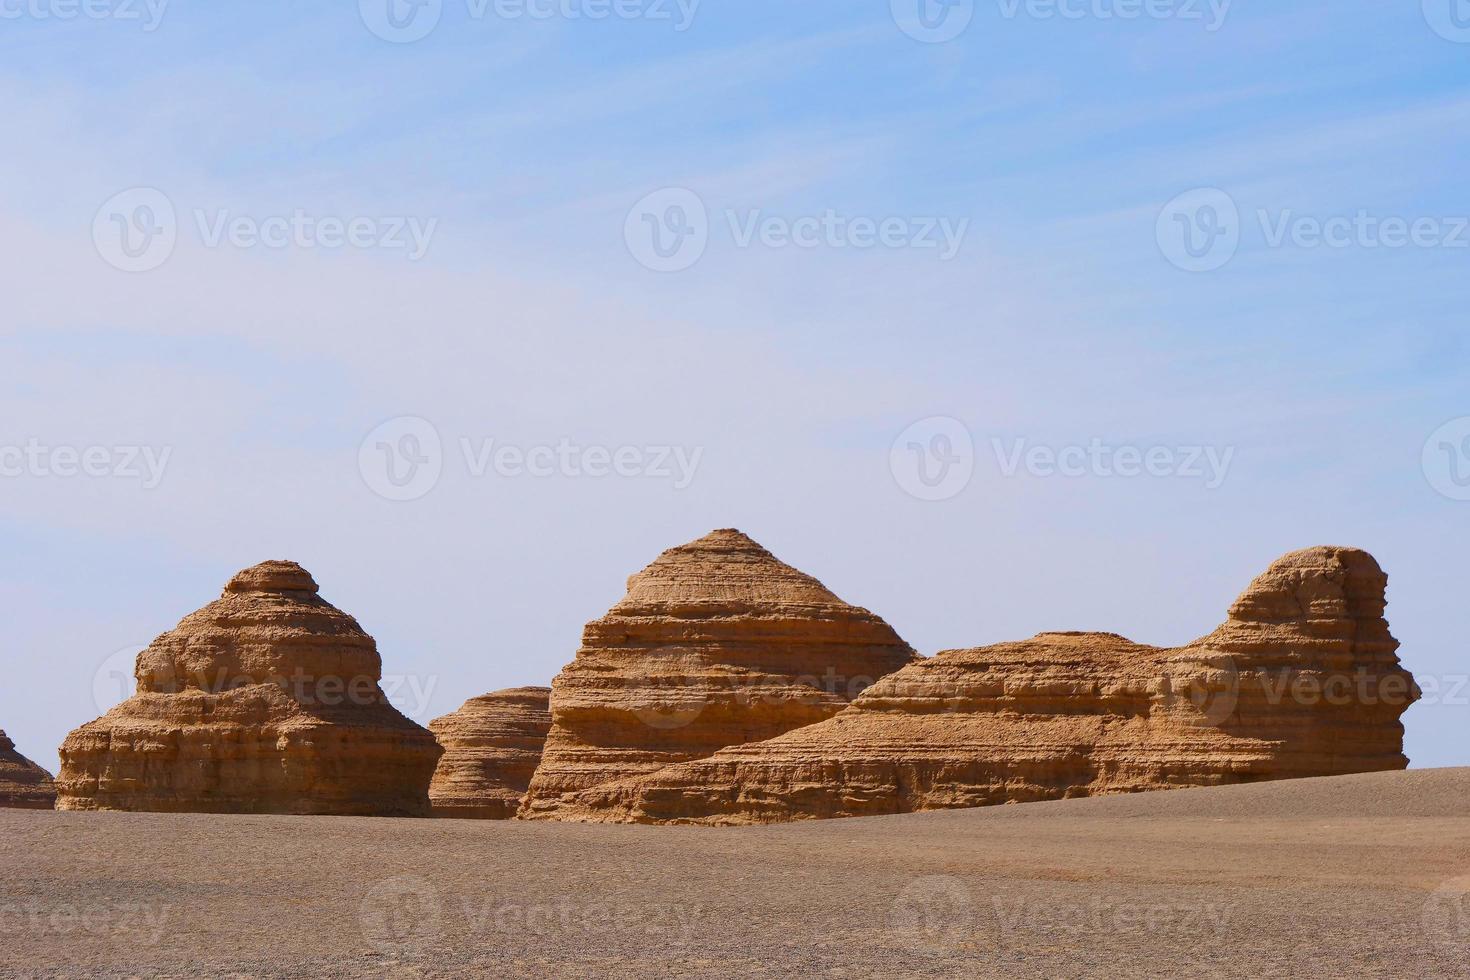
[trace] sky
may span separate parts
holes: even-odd
[[[851,0],[795,4],[747,0],[453,0],[216,4],[195,0],[0,1],[0,222],[0,659],[0,724],[24,752],[54,771],[62,738],[119,699],[135,651],[217,594],[233,571],[269,558],[297,559],[378,640],[393,702],[423,723],[490,689],[549,682],[634,573],[671,545],[736,526],[849,601],[874,609],[923,654],[1078,628],[1173,646],[1210,632],[1251,579],[1284,552],[1325,543],[1367,548],[1390,574],[1388,615],[1405,664],[1436,691],[1404,716],[1414,766],[1470,765],[1465,552],[1470,516],[1470,193],[1470,12],[1460,0],[1237,0]]]

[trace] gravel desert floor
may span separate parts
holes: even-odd
[[[7,977],[754,976],[1470,976],[1470,768],[1401,772],[924,814],[725,830],[542,823],[0,811],[0,975]]]

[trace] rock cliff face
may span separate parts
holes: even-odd
[[[428,816],[428,785],[441,751],[430,733],[393,709],[380,689],[381,663],[374,640],[350,617],[319,597],[316,581],[295,562],[267,562],[236,574],[219,599],[189,616],[139,654],[136,670],[137,694],[101,718],[73,732],[63,744],[58,808],[199,812]]]
[[[550,688],[526,687],[487,694],[467,701],[458,711],[430,722],[429,728],[446,752],[438,764],[429,792],[434,817],[478,819],[511,819],[516,815],[541,756],[551,721],[549,708]]]
[[[912,649],[879,617],[841,601],[813,578],[785,565],[741,532],[724,529],[667,552],[629,580],[627,595],[604,617],[588,624],[576,659],[554,680],[551,706],[553,724],[520,815],[529,819],[582,819],[592,816],[578,793],[603,784],[712,754],[725,746],[764,740],[832,717],[873,682],[917,659]]]
[[[0,808],[51,809],[55,805],[56,794],[52,779],[48,772],[17,752],[13,742],[0,730]]]
[[[736,824],[890,813],[1403,768],[1401,713],[1419,696],[1411,676],[1400,666],[1383,614],[1386,578],[1370,555],[1350,548],[1316,548],[1287,555],[1256,580],[1231,608],[1225,625],[1180,650],[1142,646],[1111,634],[1054,633],[1015,643],[942,653],[884,678],[832,719],[763,742],[730,746],[710,756],[597,787],[581,794],[581,818],[614,822]]]

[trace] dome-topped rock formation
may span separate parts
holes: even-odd
[[[50,809],[55,805],[56,793],[52,778],[48,772],[19,753],[4,732],[0,730],[0,808],[41,809]]]
[[[245,570],[230,579],[221,598],[187,617],[141,652],[136,665],[137,693],[103,717],[72,732],[62,746],[59,809],[411,816],[429,815],[428,786],[441,750],[430,733],[395,710],[380,689],[381,662],[374,640],[350,617],[320,597],[313,577],[294,562],[271,561]]]
[[[1404,768],[1400,715],[1419,695],[1411,676],[1400,666],[1384,615],[1386,577],[1368,553],[1347,548],[1315,548],[1287,555],[1256,579],[1230,609],[1228,621],[1207,637],[1178,650],[1142,646],[1111,634],[1050,633],[1025,641],[941,653],[880,681],[832,719],[763,742],[729,746],[711,756],[598,787],[580,796],[583,820],[732,824],[867,815]]]
[[[519,808],[541,755],[551,721],[549,708],[550,688],[526,687],[490,693],[467,701],[458,711],[432,721],[428,727],[445,750],[428,791],[435,817],[478,819],[512,819]]]
[[[840,600],[816,580],[785,564],[738,530],[721,530],[664,553],[628,582],[627,595],[602,618],[586,625],[581,650],[553,683],[551,731],[520,815],[524,818],[583,819],[586,803],[577,794],[597,786],[712,754],[726,746],[763,740],[830,718],[874,681],[916,660],[913,650],[878,616]]]

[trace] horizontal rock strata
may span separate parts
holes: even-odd
[[[525,687],[491,693],[467,701],[458,711],[434,720],[428,727],[445,751],[437,767],[429,791],[434,817],[474,819],[511,819],[516,815],[540,759],[551,722],[549,706],[550,688]]]
[[[1054,633],[1019,642],[942,653],[881,680],[835,717],[763,742],[730,746],[710,756],[597,787],[581,794],[582,819],[616,822],[734,824],[867,815],[1404,768],[1400,715],[1419,695],[1411,676],[1400,666],[1384,614],[1386,577],[1369,554],[1348,548],[1315,548],[1285,556],[1254,582],[1229,610],[1229,620],[1208,636],[1178,650],[1143,646],[1111,634]]]
[[[41,809],[50,809],[55,805],[56,793],[52,778],[46,770],[20,754],[4,732],[0,730],[0,808]]]
[[[267,562],[236,574],[218,600],[193,613],[143,651],[136,662],[137,694],[103,717],[72,732],[63,744],[58,806],[62,809],[410,816],[429,815],[428,786],[441,750],[430,733],[394,709],[380,688],[381,662],[375,643],[354,619],[320,598],[315,580],[295,562]]]
[[[603,784],[712,754],[725,746],[764,740],[830,718],[876,680],[916,660],[913,650],[877,615],[839,600],[817,580],[781,562],[743,533],[726,529],[666,552],[628,582],[627,594],[606,616],[588,624],[577,656],[553,682],[551,731],[521,812],[522,818],[582,819],[590,815],[580,793]]]

